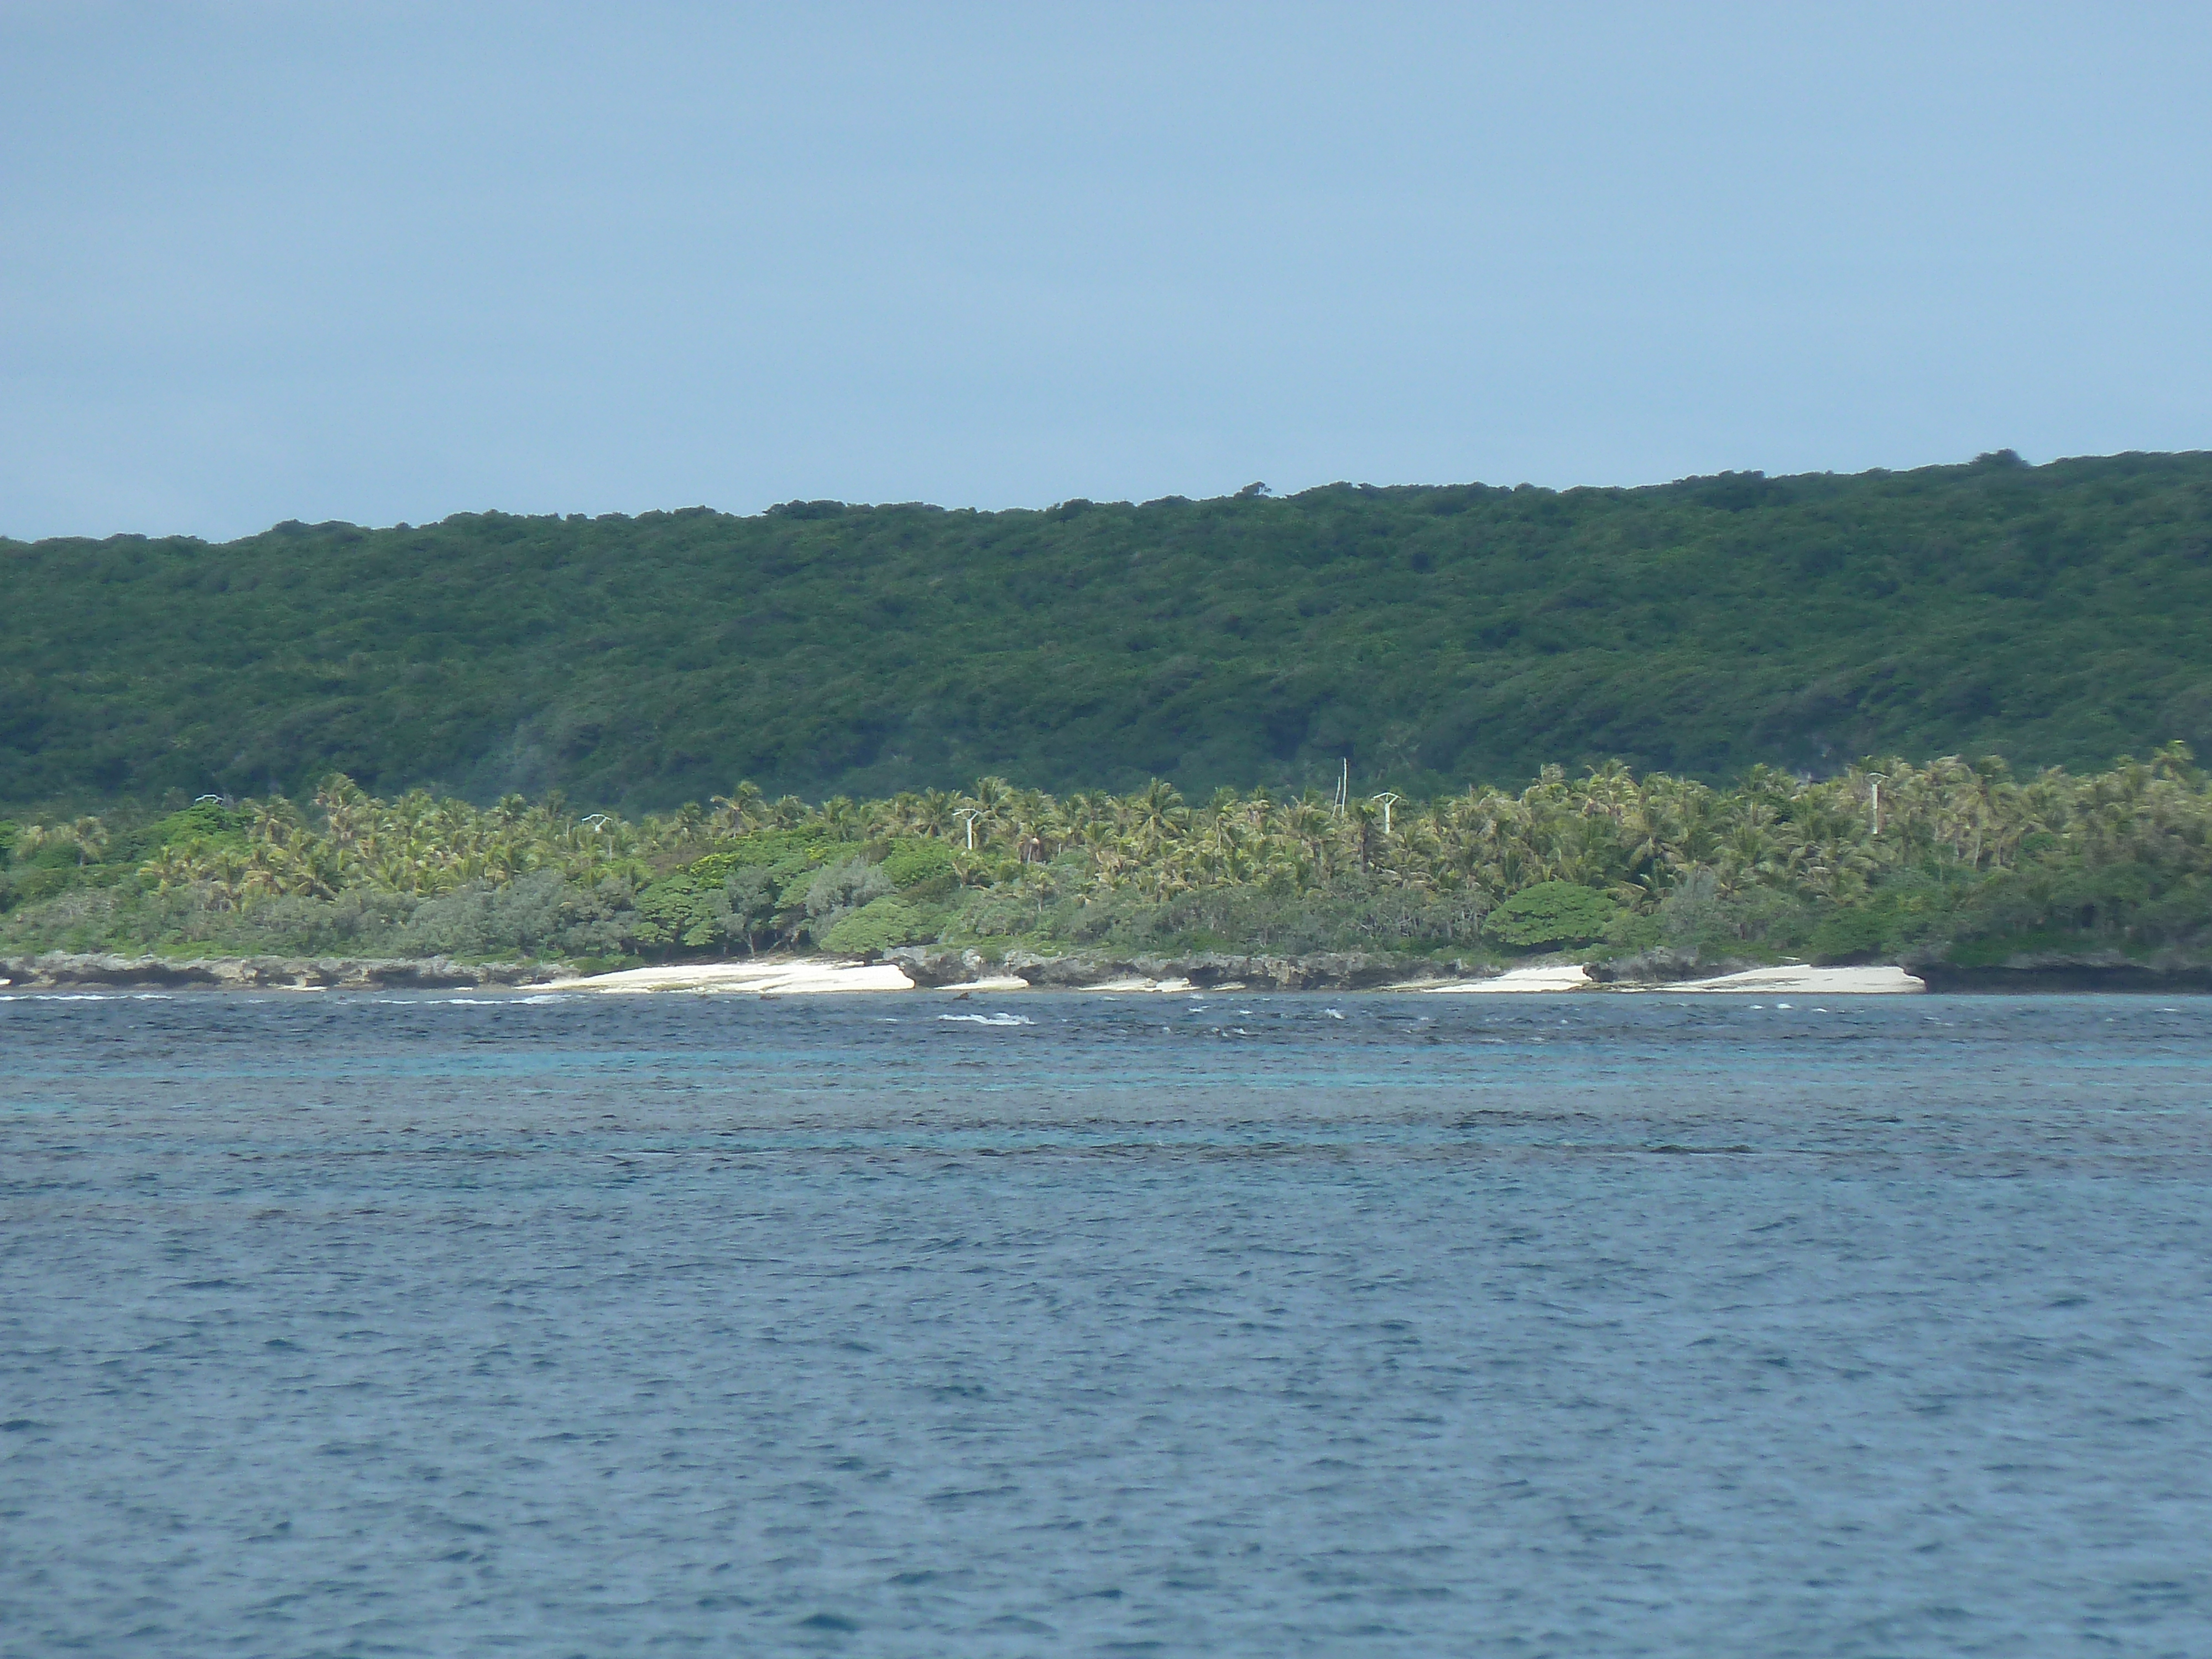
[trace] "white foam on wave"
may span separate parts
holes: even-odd
[[[1025,1026],[1033,1024],[1034,1021],[1026,1017],[1013,1014],[946,1013],[937,1017],[942,1021],[965,1023],[999,1027]]]

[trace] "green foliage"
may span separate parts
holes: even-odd
[[[805,898],[823,864],[846,848],[828,837],[819,826],[740,835],[725,841],[720,848],[648,886],[638,899],[641,922],[635,940],[641,948],[696,951],[741,946],[750,954],[782,937],[796,938]]]
[[[653,946],[689,942],[706,945],[715,942],[710,899],[695,879],[686,876],[671,876],[647,886],[637,897],[635,935],[641,944]]]
[[[1893,918],[1886,909],[1840,910],[1823,919],[1813,930],[1808,943],[1813,961],[1822,964],[1878,960],[1891,939]]]
[[[807,884],[802,902],[806,934],[818,944],[827,944],[842,922],[853,921],[878,901],[890,899],[894,889],[883,868],[863,855],[858,855],[818,870]],[[858,943],[848,945],[832,945],[833,949],[883,948]],[[856,940],[873,937],[873,932],[866,929],[853,936]],[[897,914],[902,920],[912,915],[902,907]]]
[[[1155,775],[1196,795],[1223,783],[1326,787],[1348,756],[1357,781],[1415,793],[1607,759],[1714,781],[1760,763],[1823,775],[1867,752],[2003,754],[2015,764],[2086,766],[2170,738],[2212,740],[2212,455],[2184,453],[1780,478],[1733,474],[1638,489],[1322,487],[1299,495],[981,514],[910,506],[572,518],[467,514],[412,529],[290,525],[222,546],[178,538],[0,543],[0,801],[92,803],[163,793],[304,791],[336,769],[386,794],[433,782],[483,802],[511,789],[664,808],[742,776],[814,793],[946,788],[989,770],[1035,787],[1133,789]]]
[[[1602,938],[1618,914],[1617,906],[1604,895],[1572,883],[1556,880],[1537,884],[1514,895],[1491,913],[1485,930],[1506,944],[1525,947],[1583,944]]]
[[[1608,764],[1574,779],[1552,766],[1518,792],[1485,787],[1396,803],[1388,827],[1369,804],[1223,789],[1196,806],[1162,780],[1125,795],[1049,796],[987,776],[968,791],[805,803],[741,786],[714,805],[634,821],[508,797],[485,809],[421,792],[380,799],[335,776],[304,806],[275,798],[150,817],[125,812],[19,824],[0,886],[0,949],[191,949],[365,954],[539,954],[607,961],[810,948],[871,953],[908,942],[1105,950],[1390,951],[1463,958],[1483,950],[1588,946],[1681,964],[1723,958],[1935,959],[1979,963],[2060,948],[2166,960],[2212,958],[2212,784],[2176,744],[2090,776],[2051,770],[2022,780],[1999,761],[1887,762],[1817,781],[1758,768],[1729,789]]]
[[[908,840],[896,842],[881,864],[885,877],[900,890],[945,884],[955,875],[956,861],[952,848],[947,842],[930,840]]]
[[[678,948],[690,952],[736,947],[753,954],[763,940],[775,940],[786,884],[772,868],[750,865],[730,867],[719,857],[712,857],[650,884],[637,896],[631,941],[644,949]]]
[[[787,881],[826,861],[839,846],[817,827],[795,830],[743,834],[720,842],[718,850],[702,858],[688,867],[687,873],[702,881],[718,881],[743,867],[758,867],[770,871],[780,882]]]
[[[222,847],[244,851],[248,843],[249,815],[213,802],[200,802],[143,825],[119,833],[108,857],[116,863],[137,863],[170,849],[205,852]]]
[[[830,950],[839,953],[872,956],[898,945],[921,942],[933,937],[937,930],[923,912],[896,896],[885,896],[872,900],[858,908],[843,911],[822,935],[822,943]]]

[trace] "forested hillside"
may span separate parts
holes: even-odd
[[[596,519],[464,514],[422,528],[291,524],[222,546],[180,538],[0,543],[0,801],[33,805],[209,792],[303,793],[335,769],[383,793],[427,783],[476,798],[562,788],[578,803],[662,808],[751,779],[775,793],[881,794],[1000,775],[1025,787],[1129,788],[1156,775],[1188,789],[1329,782],[1346,757],[1360,786],[1424,792],[1608,758],[1713,780],[1760,762],[1822,776],[1866,753],[2002,755],[2016,767],[2091,766],[2178,738],[2212,753],[2212,453],[2021,464],[2009,455],[1899,474],[1713,477],[1644,489],[1331,486],[1299,494],[996,512],[797,502],[747,519],[698,509]]]

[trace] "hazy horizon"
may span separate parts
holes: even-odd
[[[2033,459],[2212,444],[2212,320],[2198,300],[2212,246],[2196,163],[2212,146],[2212,15],[2192,9],[1874,6],[1822,17],[1748,7],[636,7],[82,3],[0,3],[0,534],[244,534],[283,520],[428,523],[457,512],[632,514],[697,502],[744,514],[792,498],[1002,507],[1417,480],[1633,487],[1725,471],[1904,471],[2008,447]]]

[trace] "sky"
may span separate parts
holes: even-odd
[[[998,507],[1355,482],[1636,484],[1729,470],[1849,471],[1959,461],[2003,447],[2039,462],[2066,455],[2212,447],[2212,9],[2203,5],[1107,4],[441,4],[0,0],[0,535],[246,534],[283,520],[426,522],[459,510],[592,514],[825,498]]]

